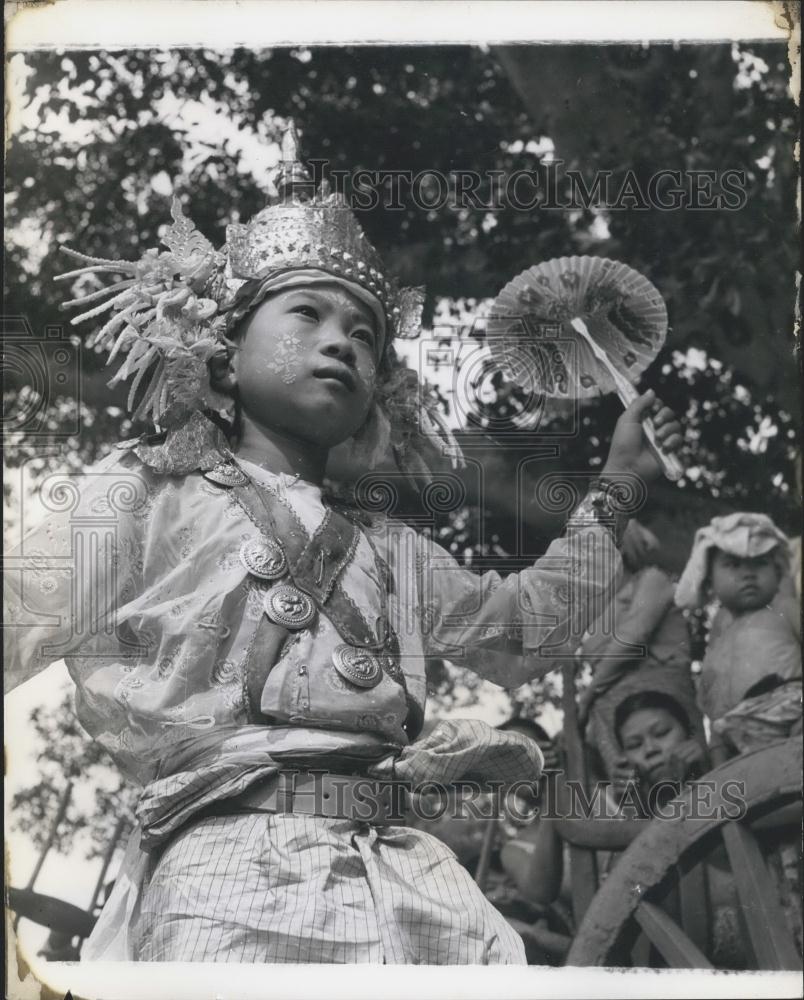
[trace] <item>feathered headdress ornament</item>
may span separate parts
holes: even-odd
[[[178,198],[172,199],[172,222],[162,239],[165,250],[148,249],[137,262],[91,257],[66,247],[61,248],[82,266],[57,277],[62,280],[119,276],[121,280],[70,300],[63,305],[85,309],[70,322],[74,325],[93,320],[103,323],[88,343],[99,351],[109,351],[108,363],[123,359],[110,385],[131,379],[127,406],[136,419],[150,420],[166,438],[157,446],[140,441],[136,449],[143,461],[161,471],[177,474],[216,465],[227,445],[224,435],[206,414],[227,410],[232,401],[211,388],[209,360],[226,350],[226,336],[259,299],[260,289],[283,274],[307,269],[325,273],[371,299],[384,320],[387,344],[395,337],[410,338],[419,335],[424,296],[421,289],[401,288],[394,282],[342,196],[331,192],[325,180],[317,190],[298,157],[296,133],[292,123],[283,137],[281,160],[274,179],[276,194],[265,208],[247,223],[227,226],[227,243],[218,251],[183,213]],[[422,473],[425,464],[416,446],[410,416],[411,396],[399,393],[400,378],[421,388],[414,371],[386,365],[370,420],[370,442],[363,441],[369,459],[378,461],[387,445],[393,445],[397,458],[414,473]],[[419,394],[418,431],[422,437],[436,437],[456,461],[461,452],[429,392]]]

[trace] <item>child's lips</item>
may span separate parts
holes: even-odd
[[[330,364],[316,369],[313,374],[317,379],[334,381],[339,383],[351,391],[355,390],[357,385],[355,376],[351,370],[346,366],[342,364]]]

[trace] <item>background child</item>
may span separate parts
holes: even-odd
[[[732,751],[745,752],[801,731],[801,659],[799,611],[789,576],[789,547],[786,537],[765,514],[737,513],[713,519],[709,525],[696,532],[693,550],[678,585],[675,600],[679,607],[693,609],[715,599],[720,606],[714,618],[699,682],[701,707],[711,721],[712,729]]]

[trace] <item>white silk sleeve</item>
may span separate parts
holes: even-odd
[[[589,522],[574,526],[570,520],[566,537],[557,539],[531,567],[503,578],[495,570],[477,574],[459,564],[448,552],[428,539],[418,538],[417,567],[423,642],[426,655],[444,658],[502,686],[511,688],[543,675],[558,666],[560,659],[574,655],[589,624],[604,615],[616,592],[622,561],[609,529]]]
[[[139,513],[149,494],[142,474],[117,453],[82,474],[57,474],[44,477],[36,498],[38,523],[26,530],[25,516],[33,504],[23,505],[19,543],[7,553],[4,563],[4,687],[6,691],[28,680],[55,661],[72,656],[119,656],[122,648],[114,614],[118,605],[131,597],[137,589],[137,553],[141,550]]]

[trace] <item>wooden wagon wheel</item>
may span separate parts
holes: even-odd
[[[681,922],[688,931],[696,916],[689,919],[691,898],[688,891],[685,914],[684,878],[693,878],[703,870],[699,863],[720,845],[725,847],[746,930],[752,946],[756,969],[800,970],[801,960],[756,837],[761,830],[773,829],[801,821],[802,740],[792,739],[740,756],[709,772],[675,801],[682,805],[678,818],[652,820],[623,853],[587,909],[566,959],[566,965],[583,966],[622,964],[622,955],[635,945],[651,946],[671,968],[712,968],[710,962],[689,934],[658,904],[672,879],[681,875]],[[706,784],[711,783],[712,793],[705,817],[695,816],[694,798]],[[741,797],[747,806],[743,818],[735,821],[734,786],[729,782],[742,782]]]
[[[10,886],[7,890],[8,907],[20,917],[28,919],[40,925],[71,937],[77,936],[85,938],[91,934],[97,918],[90,912],[63,900],[27,889],[17,889]]]

